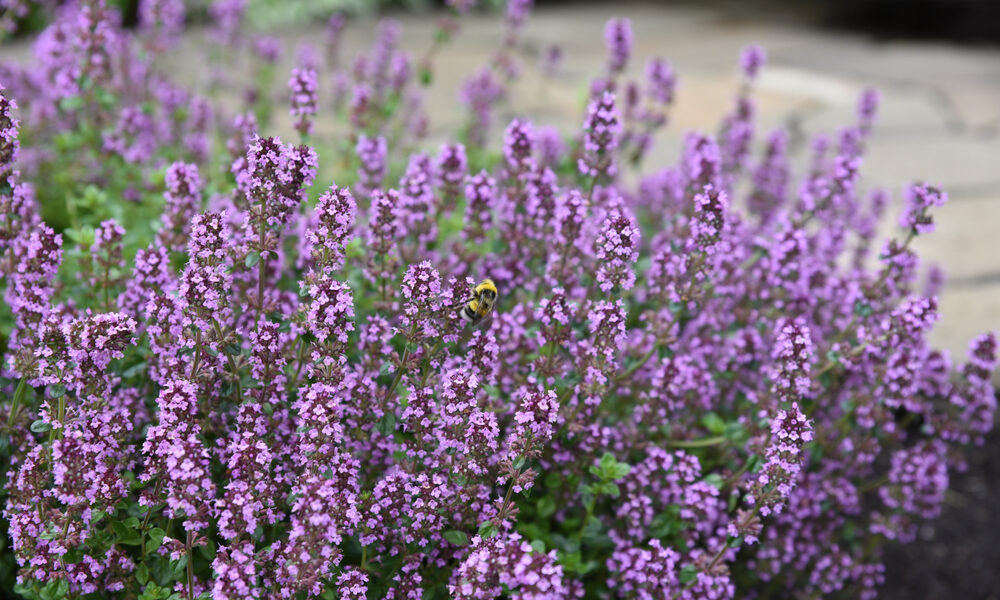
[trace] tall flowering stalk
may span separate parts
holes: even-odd
[[[291,98],[290,114],[295,120],[294,126],[303,139],[307,139],[312,132],[314,119],[318,108],[317,91],[317,74],[315,69],[307,67],[293,69],[289,83]]]

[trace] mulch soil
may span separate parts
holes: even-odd
[[[886,580],[878,598],[890,600],[1000,600],[1000,487],[1000,431],[994,430],[983,446],[969,451],[967,472],[950,474],[951,483],[944,510],[939,518],[922,526],[916,541],[908,545],[888,547],[885,558]]]

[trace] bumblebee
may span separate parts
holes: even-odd
[[[498,292],[496,287],[492,280],[486,279],[470,289],[471,297],[464,303],[460,306],[460,315],[463,320],[470,323],[479,323],[492,312],[497,299]]]

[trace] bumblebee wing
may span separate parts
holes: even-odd
[[[483,315],[477,315],[475,320],[473,323],[473,327],[480,328],[489,328],[494,315],[495,303],[488,312]]]

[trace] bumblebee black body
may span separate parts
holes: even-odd
[[[463,320],[470,323],[478,323],[491,312],[497,300],[498,292],[495,285],[490,279],[486,279],[476,286],[471,291],[471,298],[462,307],[460,311],[460,315]]]

